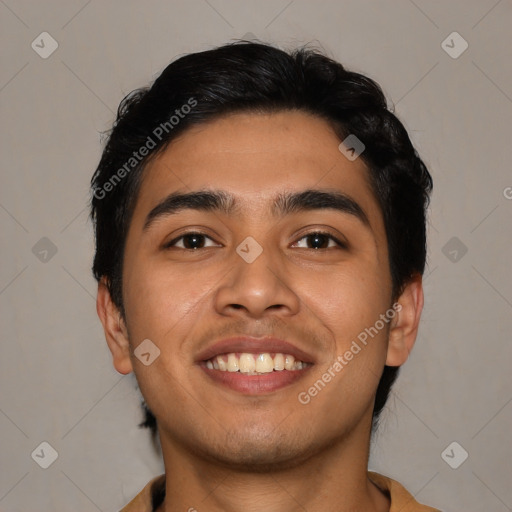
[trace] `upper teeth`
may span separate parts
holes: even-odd
[[[222,371],[239,372],[247,374],[268,373],[273,371],[292,370],[301,370],[309,364],[301,361],[295,361],[294,356],[288,354],[276,353],[273,358],[270,353],[253,354],[253,353],[231,353],[216,356],[206,362],[206,366],[210,369],[214,369]]]

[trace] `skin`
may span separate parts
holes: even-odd
[[[403,309],[306,406],[298,401],[297,394],[311,387],[367,326],[371,326],[392,306],[391,285],[386,235],[381,212],[367,180],[367,169],[361,157],[351,162],[338,150],[339,140],[326,121],[301,112],[289,111],[272,114],[235,114],[189,129],[147,166],[127,237],[123,274],[126,320],[121,320],[103,279],[98,288],[97,308],[117,372],[124,374],[134,371],[142,393],[157,420],[166,473],[166,499],[159,511],[184,511],[194,507],[198,512],[255,511],[389,511],[390,501],[367,477],[372,412],[376,390],[384,365],[399,366],[405,362],[415,341],[423,303],[421,276],[412,278],[397,301]],[[248,396],[213,383],[194,362],[198,353],[215,341],[238,334],[257,336],[272,335],[289,340],[315,357],[316,363],[305,379],[279,390],[262,396]],[[274,195],[284,190],[301,191],[307,188],[332,189],[350,195],[364,210],[371,226],[367,228],[355,216],[327,209],[296,213],[278,219],[271,216],[268,209]],[[242,209],[237,216],[189,210],[157,220],[146,233],[142,229],[148,211],[172,191],[188,192],[206,187],[227,190],[236,196]],[[147,367],[133,355],[134,349],[147,337],[160,348],[160,356]],[[249,265],[234,250],[249,235],[263,247],[263,253]],[[163,249],[161,245],[198,228],[210,238],[199,239],[199,249],[184,249],[182,238],[174,248]],[[349,242],[348,250],[326,237],[318,250],[307,235],[322,230]]]

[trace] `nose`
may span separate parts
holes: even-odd
[[[291,280],[291,274],[286,271],[285,262],[281,260],[275,251],[264,248],[261,253],[255,260],[245,259],[236,252],[233,256],[233,269],[225,275],[218,287],[215,299],[215,306],[219,314],[228,315],[236,311],[243,310],[246,315],[252,318],[261,318],[267,315],[273,315],[277,314],[289,316],[296,314],[300,308],[300,301],[294,288],[294,284]]]

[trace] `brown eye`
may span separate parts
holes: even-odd
[[[306,241],[306,247],[303,248],[316,250],[321,249],[326,249],[337,246],[342,248],[346,248],[346,244],[340,241],[336,238],[329,232],[317,232],[319,231],[305,234],[299,241],[306,240],[310,241],[309,245]],[[329,245],[330,240],[334,242],[334,245]]]
[[[182,249],[191,250],[195,250],[205,248],[204,244],[206,239],[214,241],[209,237],[203,233],[195,232],[190,232],[182,235],[176,238],[170,242],[165,245],[164,248],[168,248],[175,247]],[[182,240],[181,245],[176,243]]]

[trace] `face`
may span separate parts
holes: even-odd
[[[391,283],[385,230],[382,215],[369,185],[367,168],[360,158],[350,162],[338,148],[340,141],[325,121],[298,111],[273,114],[235,114],[188,130],[147,166],[127,236],[123,274],[123,292],[130,352],[125,354],[125,372],[134,370],[142,393],[158,422],[161,441],[217,462],[253,468],[296,464],[365,424],[369,428],[375,392],[386,360],[389,330],[394,321],[381,321],[391,306]],[[250,375],[208,368],[205,355],[235,353],[241,358],[262,353],[294,353],[310,363],[301,370],[278,370],[260,375]],[[156,208],[169,194],[217,191],[233,196],[236,206],[230,209]],[[308,190],[341,194],[345,199],[340,208],[318,207],[318,202],[287,209],[276,200],[279,195],[300,193]],[[144,365],[132,352],[147,338],[161,351],[150,365]],[[238,336],[250,337],[244,345],[213,347],[218,341]],[[271,337],[291,343],[290,349],[265,343]],[[372,326],[378,332],[362,343],[362,333]]]

